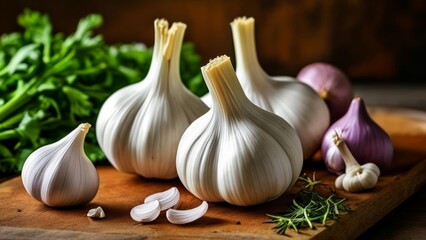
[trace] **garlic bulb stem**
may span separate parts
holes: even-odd
[[[345,163],[347,169],[348,168],[359,167],[360,165],[356,160],[344,141],[343,137],[341,136],[336,132],[335,133],[333,136],[333,140],[341,155]]]
[[[280,77],[271,77],[265,72],[259,63],[257,55],[255,40],[255,35],[254,18],[236,18],[231,24],[232,34],[234,42],[234,47],[236,55],[236,74],[247,98],[256,105],[283,118],[295,129],[298,134],[302,144],[304,159],[310,158],[318,149],[324,133],[328,128],[330,120],[329,111],[327,105],[311,87],[291,77],[282,76]],[[209,101],[207,97],[203,97],[203,100],[208,103]]]
[[[154,86],[151,92],[157,94],[162,91],[166,92],[179,88],[179,91],[186,89],[182,83],[179,72],[180,56],[181,47],[186,27],[186,25],[179,22],[173,23],[169,30],[168,23],[165,19],[157,19],[155,22],[155,41],[151,66],[149,71],[145,80],[150,81]]]
[[[237,117],[248,105],[252,105],[246,97],[234,71],[232,64],[221,64],[225,61],[230,61],[229,57],[224,55],[211,60],[208,64],[202,67],[202,72],[205,79],[211,79],[211,81],[206,81],[207,86],[211,89],[212,98],[214,99],[213,103],[214,107],[212,109],[215,111],[221,111],[217,115],[222,115],[230,118]],[[216,65],[221,65],[220,69]]]
[[[258,60],[255,39],[254,25],[255,21],[254,18],[239,17],[234,20],[230,25],[231,25],[233,40],[235,46],[236,62],[236,72],[237,76],[247,75],[245,72],[246,69],[250,69],[250,76],[241,78],[241,76],[239,79],[243,88],[247,87],[254,86],[262,88],[266,88],[269,86],[264,83],[264,79],[269,77],[263,69],[260,64]]]

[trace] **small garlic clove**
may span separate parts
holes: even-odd
[[[180,194],[177,188],[173,187],[165,191],[153,194],[145,198],[144,203],[147,203],[156,200],[158,200],[160,204],[160,210],[162,211],[171,208],[175,206],[179,200]]]
[[[167,210],[166,215],[167,218],[171,223],[176,224],[186,224],[194,221],[198,219],[204,215],[207,211],[208,209],[208,205],[206,201],[204,201],[197,207],[192,209],[184,210],[171,209]]]
[[[91,201],[95,196],[99,187],[99,178],[96,168],[84,152],[84,140],[91,126],[89,123],[82,123],[67,135],[56,142],[40,147],[30,154],[25,162],[21,173],[23,185],[28,194],[35,199],[51,207],[63,207],[83,205]]]
[[[380,170],[378,166],[376,164],[372,163],[367,163],[361,166],[365,169],[368,169],[374,173],[378,176],[380,175]]]
[[[343,181],[346,175],[347,174],[341,174],[341,175],[337,177],[335,181],[335,185],[337,189],[343,189]]]
[[[104,210],[99,206],[99,207],[91,209],[88,211],[87,216],[93,218],[99,218],[101,219],[106,217]]]
[[[376,170],[379,168],[376,165],[375,168],[377,169],[372,169],[364,166],[363,164],[363,173],[357,175],[360,183],[362,186],[361,190],[366,190],[371,189],[375,187],[378,181],[380,174],[380,170],[378,174]]]
[[[153,201],[146,203],[138,205],[132,208],[130,212],[130,215],[132,219],[138,222],[150,222],[156,219],[159,215],[161,211],[160,206],[160,202],[157,200],[153,200]]]

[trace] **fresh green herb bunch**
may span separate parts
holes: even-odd
[[[55,141],[63,137],[82,122],[88,122],[94,125],[99,111],[106,98],[118,89],[141,80],[146,76],[151,62],[152,50],[139,43],[133,44],[107,45],[101,35],[94,35],[93,31],[102,24],[102,16],[95,14],[89,15],[79,21],[76,31],[68,36],[52,33],[52,25],[48,16],[35,11],[25,10],[18,18],[19,25],[23,27],[24,31],[5,34],[0,37],[0,172],[15,172],[20,171],[25,160],[32,151],[41,146]],[[204,95],[208,91],[200,74],[201,58],[196,53],[192,44],[184,43],[181,56],[181,70],[183,83],[192,91],[199,95]],[[95,162],[101,161],[105,158],[97,143],[94,129],[87,135],[85,149],[90,159]]]
[[[271,222],[276,224],[274,228],[276,229],[278,234],[285,235],[288,228],[292,228],[298,233],[300,228],[308,227],[314,230],[315,226],[312,223],[319,223],[325,225],[328,219],[339,220],[339,214],[350,211],[350,208],[343,203],[347,200],[339,197],[332,190],[332,194],[328,196],[322,194],[314,191],[314,186],[322,183],[319,181],[315,181],[315,174],[312,179],[305,176],[298,179],[306,183],[305,187],[298,192],[292,202],[289,211],[278,215],[267,215],[271,218]]]

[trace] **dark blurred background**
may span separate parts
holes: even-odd
[[[66,1],[18,0],[10,1],[2,0],[0,4],[0,34],[21,30],[16,22],[16,17],[26,8],[40,11],[48,14],[53,22],[55,32],[72,33],[79,19],[90,13],[101,13],[105,22],[98,32],[102,34],[108,43],[131,42],[142,42],[149,46],[153,45],[153,21],[157,18],[167,18],[169,22],[180,21],[188,25],[184,41],[192,41],[203,59],[203,64],[217,55],[227,54],[234,58],[232,37],[229,23],[237,16],[253,16],[256,20],[256,32],[257,50],[260,63],[270,75],[286,75],[295,76],[302,67],[310,63],[319,61],[331,63],[343,70],[353,82],[370,83],[390,83],[415,84],[424,82],[426,78],[425,64],[426,48],[426,1],[422,0],[367,1],[361,0],[329,0],[325,1],[315,0],[272,0],[268,1],[256,0],[218,0],[214,1],[194,0],[120,0]]]

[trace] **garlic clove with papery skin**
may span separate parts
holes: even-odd
[[[183,134],[178,149],[176,163],[179,178],[185,187],[193,194],[202,200],[215,202],[222,201],[241,206],[257,205],[276,198],[292,186],[297,180],[302,168],[303,162],[302,147],[298,135],[288,122],[276,115],[260,108],[253,104],[245,95],[238,80],[229,57],[221,56],[212,60],[206,65],[202,67],[202,73],[212,96],[213,104],[210,110],[192,123]]]
[[[333,140],[343,159],[346,165],[345,173],[336,178],[335,183],[336,188],[343,189],[348,192],[358,192],[370,189],[375,187],[378,181],[380,174],[380,169],[373,163],[368,163],[361,165],[357,162],[345,143],[344,139],[336,132],[333,136]]]
[[[35,150],[27,159],[24,164],[21,175],[24,187],[29,194],[37,200],[51,207],[61,207],[81,205],[88,203],[94,198],[98,190],[99,184],[99,178],[95,167],[85,154],[83,146],[85,137],[90,127],[89,123],[83,123],[66,136],[58,141]]]
[[[117,169],[124,172],[137,174],[147,178],[170,179],[177,177],[176,166],[176,152],[179,141],[183,133],[190,123],[203,114],[208,111],[208,107],[197,97],[185,88],[182,82],[179,71],[180,55],[186,25],[182,23],[173,23],[170,29],[167,21],[163,19],[158,19],[154,22],[155,38],[152,60],[148,73],[143,81],[123,88],[111,95],[104,103],[99,113],[96,125],[96,134],[99,145],[112,165]]]

